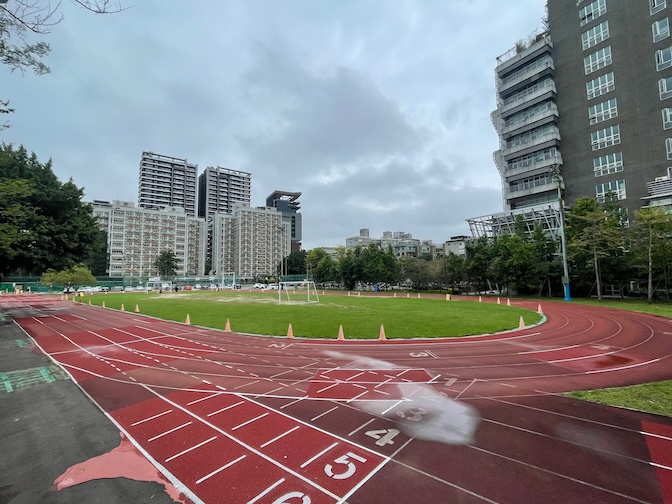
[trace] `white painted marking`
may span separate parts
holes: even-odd
[[[354,434],[368,425],[378,419],[376,418],[374,418],[361,425],[354,430],[348,434],[348,437],[352,436]]]
[[[300,428],[299,424],[291,429],[283,433],[268,441],[261,445],[260,444],[260,448],[263,448],[269,445]]]
[[[353,375],[343,381],[349,381],[362,375],[366,373],[363,371],[358,373],[354,375]]]
[[[214,436],[200,443],[182,451],[164,460],[166,461],[163,462],[168,462],[185,454],[206,444],[218,438]]]
[[[209,417],[214,416],[214,415],[222,412],[235,407],[246,402],[242,400],[238,402],[210,413],[205,416]]]
[[[135,426],[140,424],[154,419],[169,413],[173,411],[172,408],[161,413],[148,417],[144,419],[131,424],[131,426]]]
[[[234,390],[248,386],[258,383],[261,380],[254,380],[254,381],[243,384],[233,388],[232,390]]]
[[[216,397],[220,395],[219,393],[216,393],[211,395],[203,397],[202,397],[198,399],[188,402],[187,405],[192,405],[205,400],[209,399],[213,397]]]
[[[235,464],[240,461],[246,457],[246,455],[243,455],[238,458],[232,461],[216,470],[205,476],[196,481],[195,483],[198,484],[206,480],[220,472]]]
[[[269,415],[269,411],[258,416],[240,424],[232,428],[234,431],[249,424],[254,422],[259,419]]]
[[[672,467],[668,466],[667,466],[653,462],[650,462],[650,465],[660,468],[672,471]]]
[[[332,449],[339,444],[338,442],[334,442],[334,443],[317,454],[305,462],[299,467],[304,468],[317,459]]]
[[[584,372],[587,374],[592,374],[599,373],[617,371],[637,367],[650,364],[662,360],[659,358],[644,362],[616,368],[597,370],[590,371]]]
[[[338,385],[338,383],[335,383],[328,386],[317,391],[316,393],[320,393],[325,391]]]
[[[164,432],[149,439],[148,438],[148,442],[150,442],[176,431],[189,425],[193,423],[190,421],[181,425],[169,430]]]
[[[368,393],[368,390],[366,390],[346,401],[346,403],[349,403],[356,400],[362,396]]]
[[[516,386],[504,383],[500,383],[500,385],[508,387],[516,388]]]
[[[302,397],[298,399],[282,406],[278,409],[283,409],[292,405],[305,399],[305,397]]]
[[[271,491],[285,481],[285,480],[286,479],[282,478],[270,486],[251,500],[246,503],[248,504],[253,504]]]
[[[391,410],[400,404],[401,404],[405,401],[402,400],[400,400],[398,401],[387,409],[382,412],[381,415],[384,415]]]
[[[270,378],[275,378],[292,372],[296,370],[292,369],[289,369],[291,370],[284,371],[280,373],[278,373],[274,375],[270,376]]]
[[[337,409],[338,409],[338,406],[336,406],[316,416],[311,419],[311,422],[316,420],[320,418]]]

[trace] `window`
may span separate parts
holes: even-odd
[[[586,85],[587,97],[589,100],[606,93],[615,90],[614,76],[614,72],[610,72],[590,81]]]
[[[658,83],[658,89],[660,92],[660,100],[666,100],[672,96],[672,77],[666,77],[659,80]]]
[[[608,46],[584,58],[584,66],[585,74],[587,75],[612,63],[611,46]]]
[[[546,124],[546,125],[532,129],[521,134],[511,137],[506,144],[507,149],[515,146],[527,144],[551,135],[558,131],[554,124]]]
[[[666,108],[662,110],[663,129],[665,130],[670,129],[672,129],[672,108]]]
[[[512,159],[508,164],[508,169],[510,170],[527,167],[544,161],[550,159],[554,159],[559,156],[555,147],[551,147],[534,153]]]
[[[616,125],[591,133],[591,142],[592,150],[598,150],[613,145],[620,144],[620,125]]]
[[[588,30],[582,34],[582,45],[584,50],[596,45],[601,42],[609,38],[609,30],[608,21],[604,21],[598,25]]]
[[[554,104],[550,101],[547,101],[532,107],[527,108],[520,112],[515,114],[507,119],[505,122],[506,127],[521,123],[540,115],[547,111],[552,110],[556,108]]]
[[[529,95],[545,88],[554,86],[553,80],[549,77],[537,82],[532,85],[525,88],[519,91],[504,99],[504,105],[512,103]]]
[[[668,68],[672,65],[672,47],[668,47],[663,49],[657,50],[655,54],[656,62],[656,69],[659,71]]]
[[[606,0],[597,0],[579,10],[580,25],[583,26],[588,23],[592,21],[598,17],[606,13],[607,10],[606,5]]]
[[[615,153],[609,154],[593,159],[595,177],[597,177],[623,171],[623,160],[621,151]]]
[[[660,20],[653,23],[652,26],[653,41],[654,43],[664,39],[670,36],[670,31],[669,20],[666,16],[666,18]]]
[[[616,97],[590,107],[588,111],[590,124],[595,124],[616,117],[618,114]]]
[[[665,141],[666,149],[667,160],[672,160],[672,138],[667,138]]]
[[[617,180],[596,185],[596,198],[599,203],[604,203],[606,194],[611,192],[617,200],[622,200],[626,198],[625,181],[623,180]]]
[[[652,15],[660,11],[666,7],[666,0],[649,0],[650,6],[650,12]]]

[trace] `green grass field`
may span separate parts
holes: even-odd
[[[451,337],[491,333],[518,328],[520,316],[528,326],[542,320],[536,312],[518,307],[488,303],[449,301],[442,299],[392,298],[336,295],[320,296],[320,303],[298,303],[305,300],[305,293],[292,294],[292,304],[278,304],[278,292],[199,291],[174,293],[114,293],[80,297],[78,301],[99,305],[105,302],[106,307],[119,309],[123,303],[126,311],[133,311],[137,304],[141,313],[164,319],[183,322],[189,313],[191,324],[223,329],[228,318],[233,331],[245,333],[286,336],[290,322],[295,337],[336,338],[341,324],[346,338],[378,338],[381,324],[385,329],[386,338],[433,337]]]
[[[663,415],[672,416],[672,380],[625,387],[603,389],[599,390],[579,391],[566,394],[567,396],[607,405],[623,407],[640,411]]]

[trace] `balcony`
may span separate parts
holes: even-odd
[[[496,59],[498,63],[496,70],[498,75],[510,73],[517,68],[523,66],[528,62],[540,56],[546,52],[551,53],[553,48],[553,44],[549,35],[545,35],[540,40],[526,48],[522,48],[514,47]]]
[[[557,94],[557,89],[554,81],[551,81],[551,83],[519,98],[509,103],[505,104],[503,100],[498,100],[498,109],[502,117],[507,117],[525,108],[552,98]]]
[[[557,128],[553,128],[554,131],[530,139],[524,143],[522,143],[503,148],[501,151],[503,158],[508,161],[512,156],[522,156],[537,150],[557,144],[561,138],[560,134]]]
[[[500,133],[502,137],[507,138],[520,133],[528,129],[532,129],[552,121],[556,123],[558,116],[558,111],[556,103],[551,103],[550,108],[544,111],[540,111],[524,120],[513,124],[503,126]]]
[[[551,192],[557,193],[557,185],[552,182],[547,183],[549,184],[540,185],[528,188],[522,189],[506,189],[505,193],[507,200],[529,196],[542,193]]]
[[[541,169],[542,168],[546,168],[556,164],[561,165],[563,164],[562,158],[559,152],[558,152],[555,157],[545,159],[538,161],[534,161],[529,164],[525,166],[519,166],[515,168],[510,168],[506,167],[504,175],[508,178]]]
[[[498,78],[497,81],[498,87],[497,91],[501,94],[503,94],[528,80],[533,81],[532,77],[540,78],[546,75],[553,75],[555,68],[552,58],[549,56],[543,59],[537,64],[532,64],[526,70],[524,66],[521,73],[517,74],[515,78],[511,79],[503,78],[505,79]]]

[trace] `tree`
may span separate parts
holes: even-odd
[[[647,300],[652,303],[654,291],[653,278],[656,254],[656,249],[665,249],[670,236],[672,233],[672,215],[666,213],[664,209],[657,207],[645,207],[635,212],[636,221],[635,225],[636,233],[644,240],[635,240],[635,243],[642,243],[646,259],[647,283]],[[664,260],[661,268],[665,271],[666,267]],[[663,251],[662,258],[666,257]]]
[[[576,258],[580,258],[593,268],[598,300],[602,300],[602,279],[601,264],[604,259],[622,251],[625,243],[623,232],[616,214],[608,212],[592,198],[584,197],[577,200],[573,208],[568,213],[568,224],[572,228],[571,239],[568,246],[571,255]]]
[[[80,264],[58,271],[50,269],[43,274],[41,278],[41,283],[47,285],[53,286],[54,284],[59,285],[63,285],[68,291],[75,285],[93,285],[96,283],[96,279],[88,268],[84,264]]]
[[[179,265],[179,260],[173,251],[169,250],[164,250],[159,253],[154,263],[155,268],[158,270],[160,277],[167,278],[172,278],[176,276]]]
[[[35,154],[29,155],[24,147],[15,150],[11,145],[0,144],[0,275],[5,276],[11,272],[24,275],[39,274],[50,269],[59,271],[80,263],[92,254],[100,230],[94,218],[91,206],[82,202],[83,189],[77,187],[72,180],[62,184],[53,172],[50,160],[45,164],[40,163]]]
[[[331,256],[324,250],[320,248],[316,248],[307,252],[306,257],[306,266],[308,274],[312,276],[314,282],[319,283],[331,281],[335,281],[339,279],[337,264]]]
[[[293,252],[288,256],[284,259],[286,263],[286,268],[285,275],[306,275],[306,251],[300,251],[298,252]],[[279,272],[283,272],[282,264],[280,264]]]

